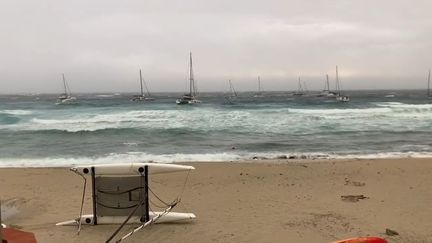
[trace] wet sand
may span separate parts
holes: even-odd
[[[137,233],[125,242],[292,242],[300,243],[327,242],[350,237],[371,235],[385,238],[390,242],[432,242],[432,159],[388,159],[384,160],[317,160],[311,161],[271,160],[215,163],[206,162],[186,164],[197,167],[190,175],[181,202],[173,211],[194,212],[198,218],[192,223],[163,224],[153,225]],[[77,227],[55,226],[55,223],[75,218],[79,213],[82,189],[82,179],[67,168],[1,168],[0,173],[0,197],[7,211],[3,211],[4,223],[34,232],[39,242],[104,242],[117,227],[113,226],[84,226],[80,235],[76,234]],[[154,175],[150,181],[150,187],[167,201],[174,199],[182,190],[186,174]],[[90,183],[88,183],[85,209],[83,213],[91,213]],[[390,236],[385,234],[386,228],[397,231],[400,235]],[[127,233],[132,228],[128,225],[120,235]]]

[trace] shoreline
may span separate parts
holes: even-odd
[[[174,211],[196,213],[197,219],[190,223],[153,225],[130,238],[129,242],[141,242],[145,240],[161,242],[277,242],[282,239],[286,242],[329,242],[350,237],[372,235],[386,238],[390,242],[432,242],[432,228],[430,203],[432,199],[430,188],[432,184],[432,159],[400,159],[290,160],[253,160],[217,162],[183,162],[179,164],[195,165],[196,170],[191,172],[181,203]],[[76,227],[53,226],[58,222],[75,218],[79,212],[82,189],[82,178],[69,171],[69,167],[49,167],[17,168],[0,168],[0,196],[3,202],[12,202],[19,212],[4,219],[4,223],[34,232],[39,242],[100,242],[105,240],[118,226],[84,226],[80,235],[76,235]],[[149,184],[168,200],[174,197],[182,187],[185,178],[184,174],[171,174],[167,176],[154,176]],[[85,214],[91,212],[90,188],[88,183],[84,210]],[[384,233],[387,228],[397,231],[399,236],[388,236]],[[346,199],[345,196],[358,196],[363,195],[363,199]]]
[[[121,163],[156,163],[179,164],[213,163],[283,163],[307,163],[330,162],[366,161],[395,160],[432,160],[432,156],[428,156],[386,157],[352,157],[348,156],[344,157],[329,157],[319,156],[315,157],[295,158],[290,158],[285,156],[281,156],[269,158],[265,157],[259,157],[257,156],[249,159],[227,160],[216,160],[218,161],[210,160],[178,161],[170,162],[165,161],[143,160],[124,161]],[[95,162],[91,160],[87,163],[76,163],[60,165],[28,165],[22,164],[21,166],[7,165],[0,165],[0,169],[11,169],[18,168],[41,169],[70,168],[76,166],[92,164],[114,164],[114,162]],[[16,160],[26,160],[24,159],[13,159]],[[40,160],[44,160],[42,157]]]

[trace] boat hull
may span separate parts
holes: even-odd
[[[194,170],[195,168],[192,166],[174,164],[152,163],[130,163],[126,164],[104,164],[94,165],[76,166],[71,169],[85,175],[91,175],[91,169],[93,166],[94,170],[95,176],[137,176],[141,175],[146,165],[148,168],[148,174],[160,174],[178,172]]]
[[[155,223],[171,223],[188,221],[196,219],[196,216],[192,213],[188,213],[170,212],[165,215],[161,216]],[[80,218],[75,219],[62,222],[55,224],[58,226],[72,226],[76,225],[81,221],[81,225],[93,225],[94,221],[94,217],[91,213],[87,215],[84,215]],[[99,216],[97,219],[97,224],[100,225],[117,224],[121,224],[126,220],[127,216],[102,216],[104,217]],[[128,222],[128,224],[141,224],[140,217],[136,216],[132,216]],[[150,219],[151,219],[164,212],[149,212]]]

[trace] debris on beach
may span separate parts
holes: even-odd
[[[396,231],[388,228],[386,228],[386,232],[385,230],[386,235],[391,236],[399,235],[400,234]]]
[[[341,197],[342,201],[353,202],[357,202],[362,199],[368,199],[370,198],[363,195],[344,195],[342,196]]]
[[[345,178],[345,184],[343,185],[351,186],[355,186],[360,187],[365,186],[366,183],[363,182],[351,181],[347,178]]]

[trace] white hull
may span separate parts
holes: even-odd
[[[197,217],[192,213],[186,213],[170,212],[158,219],[155,223],[170,223],[184,221],[192,220]],[[97,217],[97,225],[118,224],[122,224],[126,220],[127,216],[106,216],[102,217]],[[82,225],[93,225],[93,220],[94,218],[92,214],[87,215],[83,215],[80,219]],[[55,224],[58,226],[76,226],[79,222],[79,218],[62,222]],[[136,216],[132,216],[128,222],[128,224],[141,224],[140,217]],[[150,218],[153,218],[163,212],[149,212]]]
[[[196,99],[185,101],[181,99],[177,99],[176,102],[176,104],[198,104],[203,103],[199,100],[196,100]]]
[[[151,163],[130,163],[126,164],[106,164],[92,165],[78,166],[71,169],[75,170],[80,173],[87,175],[91,175],[91,167],[94,167],[95,171],[95,176],[135,176],[139,175],[144,171],[144,167],[148,165],[148,174],[159,174],[177,172],[187,171],[196,169],[192,166],[181,165],[173,164]]]
[[[70,97],[66,98],[59,98],[56,103],[57,104],[65,104],[74,103],[76,101],[76,97]]]
[[[344,102],[349,102],[350,100],[351,99],[347,96],[337,96],[336,99],[337,101]]]

